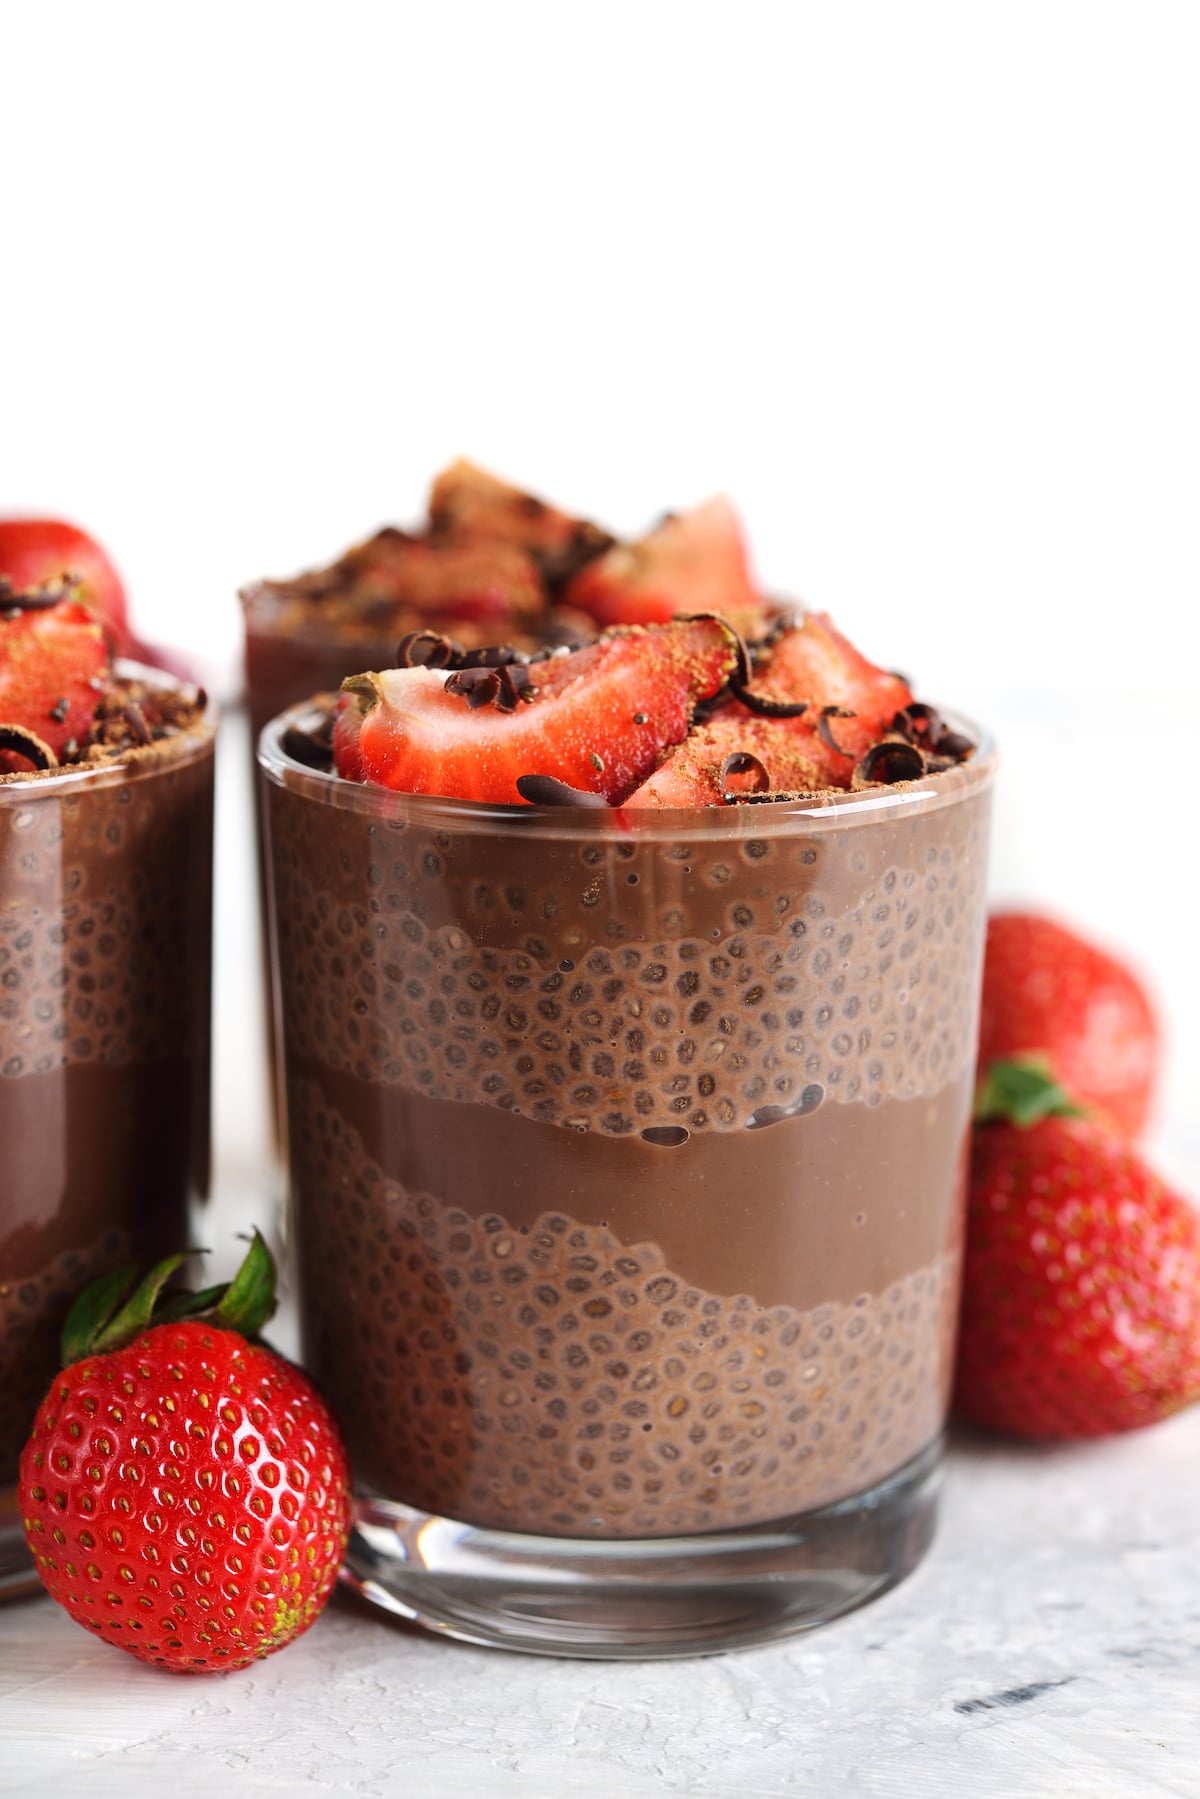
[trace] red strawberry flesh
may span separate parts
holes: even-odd
[[[522,803],[516,781],[525,776],[544,776],[617,805],[652,772],[663,750],[686,737],[696,704],[718,692],[737,662],[738,645],[731,631],[719,620],[703,617],[652,630],[620,632],[582,649],[528,665],[522,688],[534,696],[515,699],[507,711],[492,703],[473,705],[462,691],[447,690],[446,672],[417,667],[355,678],[341,697],[333,739],[337,769],[343,776],[401,790],[501,803]]]
[[[826,785],[820,743],[811,732],[803,736],[784,727],[786,722],[746,716],[741,707],[718,712],[707,724],[694,728],[686,740],[667,753],[658,769],[624,802],[630,807],[690,807],[720,804],[727,793],[770,791],[777,793],[808,791]]]
[[[822,747],[814,753],[825,770],[825,785],[849,786],[855,763],[889,730],[897,713],[913,703],[912,691],[904,678],[874,665],[837,630],[827,613],[809,612],[797,626],[785,629],[758,661],[752,684],[753,692],[781,704],[807,702],[807,710],[797,719],[779,721],[801,737],[816,736]]]
[[[602,626],[664,623],[677,616],[706,612],[720,613],[748,638],[758,637],[764,628],[767,609],[752,580],[737,514],[728,500],[720,495],[689,512],[668,517],[642,541],[615,546],[576,575],[564,593],[566,603],[590,614]]]
[[[109,651],[104,630],[91,609],[70,598],[45,609],[13,609],[0,613],[0,723],[34,733],[60,760],[69,743],[83,739],[94,718],[101,686],[109,668]]]

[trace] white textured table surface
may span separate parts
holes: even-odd
[[[942,1533],[925,1567],[891,1596],[807,1639],[704,1661],[616,1666],[518,1657],[430,1640],[338,1602],[303,1640],[257,1669],[220,1679],[187,1679],[153,1672],[93,1641],[47,1600],[12,1606],[0,1620],[0,1791],[109,1799],[161,1792],[285,1794],[304,1789],[354,1795],[613,1796],[857,1795],[904,1799],[925,1793],[953,1799],[1148,1799],[1200,1793],[1200,1412],[1136,1439],[1046,1455],[964,1445],[953,1454]]]
[[[253,1670],[219,1679],[168,1677],[94,1642],[46,1599],[0,1609],[0,1793],[109,1799],[189,1793],[386,1795],[630,1799],[675,1793],[753,1799],[760,1795],[862,1795],[864,1799],[1123,1799],[1200,1798],[1200,1411],[1136,1436],[1071,1450],[1029,1451],[962,1441],[952,1451],[941,1534],[924,1568],[890,1597],[820,1632],[779,1646],[700,1661],[624,1666],[509,1656],[429,1639],[339,1599],[300,1643]],[[217,1139],[216,1268],[233,1260],[232,1231],[274,1217],[278,1197],[265,1170],[260,1045],[245,1023],[256,977],[242,797],[244,741],[236,719],[226,741],[218,860]],[[1162,1142],[1169,1167],[1195,1191],[1200,1184],[1200,1145],[1179,1129]]]

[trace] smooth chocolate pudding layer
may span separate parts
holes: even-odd
[[[13,1481],[29,1423],[57,1366],[57,1334],[79,1285],[128,1256],[155,1257],[189,1242],[188,1205],[207,1190],[213,719],[201,718],[191,730],[100,767],[72,769],[0,785],[0,1393],[0,1485]]]
[[[287,768],[267,789],[305,1353],[340,1415],[360,1482],[377,1493],[472,1523],[541,1533],[620,1538],[704,1532],[780,1520],[870,1487],[919,1452],[941,1429],[949,1390],[982,932],[989,771],[967,768],[926,782],[910,801],[784,820],[753,808],[635,822],[563,823],[414,800]]]
[[[740,1135],[714,1133],[672,1146],[550,1129],[513,1114],[437,1100],[310,1065],[292,1065],[293,1115],[323,1169],[328,1153],[311,1140],[310,1114],[343,1121],[380,1177],[410,1192],[430,1192],[473,1216],[498,1212],[513,1231],[529,1232],[546,1211],[559,1211],[610,1232],[624,1244],[654,1241],[679,1279],[712,1292],[751,1293],[761,1305],[807,1308],[876,1291],[958,1249],[960,1219],[950,1200],[962,1177],[971,1092],[962,1080],[930,1099],[885,1101],[877,1108],[822,1105],[810,1114]],[[327,1199],[321,1186],[310,1188],[306,1157],[294,1176],[301,1223]]]

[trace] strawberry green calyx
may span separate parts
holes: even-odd
[[[130,1261],[100,1277],[80,1292],[64,1324],[60,1348],[64,1367],[96,1354],[105,1354],[124,1347],[148,1329],[163,1323],[203,1320],[255,1341],[276,1308],[276,1268],[262,1234],[255,1228],[247,1253],[233,1280],[192,1293],[168,1287],[172,1275],[193,1252],[176,1253],[161,1260],[138,1283],[136,1265]]]
[[[382,685],[377,673],[369,672],[348,677],[343,680],[341,689],[343,693],[354,696],[360,712],[367,712],[384,697]]]
[[[995,1061],[988,1066],[977,1086],[973,1115],[976,1124],[1000,1119],[1024,1130],[1048,1116],[1080,1117],[1085,1115],[1083,1109],[1076,1105],[1063,1087],[1054,1080],[1047,1064],[1037,1058]]]

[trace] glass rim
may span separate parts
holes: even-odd
[[[972,737],[977,747],[970,759],[942,773],[891,786],[852,791],[839,789],[786,801],[689,808],[555,807],[474,801],[397,790],[346,780],[335,773],[306,767],[282,749],[283,734],[312,713],[314,698],[287,707],[260,730],[255,759],[263,778],[278,787],[301,793],[317,802],[375,815],[382,821],[460,832],[517,830],[537,838],[572,839],[603,837],[618,841],[678,841],[682,838],[753,838],[811,834],[939,811],[987,789],[999,763],[992,734],[950,710],[937,709],[951,727]]]
[[[214,751],[221,710],[212,696],[206,693],[204,709],[194,728],[193,740],[181,736],[161,741],[178,747],[172,752],[145,762],[116,761],[65,767],[52,771],[39,771],[24,778],[0,782],[0,805],[26,804],[87,789],[153,779],[171,769],[187,765]],[[194,686],[164,671],[125,657],[113,661],[114,672],[163,689]]]

